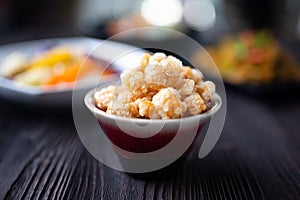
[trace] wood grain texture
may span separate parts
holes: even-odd
[[[300,152],[299,117],[300,111],[299,96],[286,100],[286,107],[282,108],[283,101],[270,101],[234,92],[228,90],[228,111],[225,126],[219,142],[211,153],[203,159],[197,159],[195,152],[187,157],[185,161],[170,175],[162,176],[158,179],[150,180],[137,179],[109,168],[103,165],[92,157],[85,149],[78,138],[70,113],[47,113],[43,111],[38,112],[33,109],[14,104],[1,99],[0,110],[0,199],[198,199],[218,200],[229,199],[300,199]]]

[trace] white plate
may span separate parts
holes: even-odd
[[[60,45],[78,45],[82,47],[94,57],[111,63],[113,60],[114,68],[121,72],[126,68],[132,66],[136,66],[140,61],[142,53],[145,52],[136,47],[110,41],[81,37],[76,37],[74,38],[59,38],[30,41],[0,46],[0,68],[1,66],[1,61],[10,53],[14,51],[18,51],[32,56],[36,50],[45,44],[52,43]],[[5,98],[13,101],[35,105],[42,106],[52,106],[56,107],[67,106],[71,106],[73,88],[67,87],[63,87],[63,84],[59,85],[53,89],[49,90],[42,89],[42,87],[36,86],[23,85],[19,84],[14,81],[1,76],[0,77],[0,95]],[[82,85],[81,89],[86,91],[95,86],[95,81],[86,82]]]

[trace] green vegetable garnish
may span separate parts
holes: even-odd
[[[248,51],[247,46],[239,41],[236,41],[234,44],[234,48],[235,54],[237,59],[245,59],[247,57]]]
[[[257,32],[254,36],[254,46],[258,48],[262,48],[267,46],[268,44],[269,46],[270,39],[271,37],[266,30],[261,30]]]

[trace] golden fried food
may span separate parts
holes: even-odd
[[[94,93],[95,104],[98,108],[111,114],[126,117],[130,117],[152,119],[172,119],[195,115],[205,112],[211,108],[213,96],[215,92],[215,85],[209,81],[203,81],[203,77],[201,72],[186,66],[183,66],[181,61],[172,56],[168,56],[163,53],[156,53],[152,55],[145,53],[139,66],[125,70],[121,75],[122,86],[110,86],[102,89]]]

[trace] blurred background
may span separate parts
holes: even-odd
[[[217,40],[226,33],[247,28],[255,29],[262,28],[266,28],[270,29],[282,37],[295,42],[299,42],[300,34],[300,1],[296,0],[254,0],[250,1],[244,0],[139,0],[124,0],[120,1],[114,0],[107,1],[103,0],[54,0],[50,1],[42,0],[0,0],[0,30],[1,44],[15,40],[50,37],[82,35],[104,38],[124,30],[134,28],[146,26],[158,26],[171,28],[186,33],[199,40],[203,40],[209,42],[213,42]]]
[[[108,38],[123,31],[145,27],[164,27],[184,33],[191,37],[204,46],[219,68],[225,81],[234,85],[271,85],[268,83],[283,83],[292,82],[300,85],[300,71],[298,61],[300,57],[299,45],[300,41],[300,0],[294,0],[162,0],[124,0],[120,1],[114,0],[107,1],[103,0],[54,0],[50,1],[40,0],[0,0],[0,44],[33,39],[72,36],[86,36],[104,39]],[[189,47],[180,42],[180,38],[161,32],[154,31],[136,35],[128,35],[124,38],[119,38],[122,42],[134,45],[136,41],[167,42],[181,46],[188,50]],[[194,60],[202,65],[201,52],[192,52]]]

